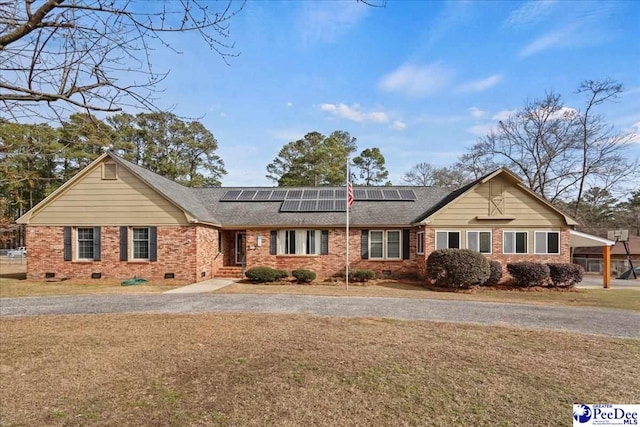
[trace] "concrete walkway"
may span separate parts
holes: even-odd
[[[189,294],[204,293],[214,291],[220,289],[229,285],[237,281],[233,279],[214,279],[216,278],[204,281],[163,292],[165,294]]]
[[[623,289],[631,289],[640,290],[640,279],[618,279],[612,278],[610,290]],[[602,276],[597,276],[585,275],[580,283],[576,284],[576,288],[587,289],[603,289]]]
[[[341,297],[285,295],[220,294],[204,293],[206,294],[87,295],[48,297],[0,298],[0,316],[26,316],[49,315],[127,313],[283,313],[346,317],[377,317],[413,320],[423,320],[519,327],[534,329],[559,330],[580,333],[640,339],[640,312],[623,310],[482,302],[368,297]]]

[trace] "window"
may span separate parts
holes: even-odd
[[[473,250],[485,254],[492,254],[492,235],[491,231],[467,231],[467,249]]]
[[[436,231],[436,250],[441,249],[453,248],[458,249],[460,248],[460,232],[456,231]]]
[[[524,231],[505,231],[503,234],[503,254],[524,254],[528,253],[528,232]]]
[[[401,259],[401,234],[400,230],[390,230],[386,231],[380,230],[373,230],[369,232],[369,259]]]
[[[424,233],[423,231],[416,233],[416,253],[419,254],[424,254]]]
[[[133,256],[131,257],[135,260],[148,260],[150,251],[149,250],[149,228],[137,228],[133,227],[132,230]]]
[[[321,254],[321,230],[279,230],[277,234],[278,248],[277,254],[282,255],[317,255]]]
[[[94,260],[94,230],[93,226],[88,228],[76,228],[77,242],[77,260]]]
[[[551,231],[544,231],[540,232],[536,231],[535,233],[534,246],[535,246],[534,251],[535,254],[560,254],[560,249],[559,239],[560,235],[559,232]]]

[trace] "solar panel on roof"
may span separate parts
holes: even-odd
[[[362,188],[355,188],[354,191],[354,198],[360,200],[367,200],[367,197],[366,190]]]
[[[334,209],[334,200],[330,200],[320,199],[322,200],[318,200],[317,211],[325,212],[328,211],[333,211]]]
[[[414,191],[410,189],[401,189],[399,190],[398,190],[401,197],[401,200],[410,201],[416,200],[416,196]]]
[[[317,199],[318,197],[318,190],[304,190],[303,193],[302,198],[305,199]]]
[[[382,189],[367,189],[367,200],[379,200],[383,199],[382,193]]]
[[[287,192],[287,190],[274,190],[271,195],[269,199],[269,200],[274,201],[281,201],[285,200]]]
[[[271,190],[259,190],[253,199],[254,200],[265,201],[269,200],[272,192]]]
[[[338,189],[336,190],[335,191],[335,199],[345,199],[346,197],[346,190],[344,189]]]
[[[316,210],[316,208],[317,200],[313,199],[315,200],[302,200],[301,202],[298,210],[301,211],[311,212]]]
[[[239,200],[245,201],[252,200],[255,195],[256,195],[257,191],[253,190],[243,190],[238,199]]]
[[[229,190],[222,196],[221,201],[233,201],[237,199],[241,192],[241,190]]]
[[[297,212],[301,201],[297,200],[285,200],[282,204],[280,210],[282,212]]]
[[[286,199],[289,200],[297,200],[301,199],[302,195],[302,190],[289,190],[286,196]]]
[[[332,189],[323,189],[319,190],[319,198],[322,199],[333,199],[334,197],[334,190]]]
[[[394,189],[383,189],[382,192],[383,192],[383,196],[385,200],[398,200],[401,198],[399,193],[398,190]]]

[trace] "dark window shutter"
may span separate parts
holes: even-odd
[[[221,253],[222,253],[222,235],[221,231],[218,230],[218,252]]]
[[[93,235],[94,249],[94,260],[99,261],[101,260],[101,227],[94,227]]]
[[[157,261],[157,227],[149,227],[149,260],[152,261]]]
[[[362,230],[361,233],[361,258],[364,259],[368,259],[369,257],[368,248],[368,244],[369,230]]]
[[[64,248],[63,254],[64,258],[64,261],[71,261],[72,259],[72,255],[71,228],[70,226],[66,226],[65,225],[63,234],[64,234],[63,240]]]
[[[276,255],[277,253],[277,231],[275,230],[271,230],[270,233],[270,255]]]
[[[120,229],[120,261],[128,261],[128,230],[127,226],[121,226]]]
[[[402,246],[402,259],[410,259],[410,231],[409,229],[405,229],[403,230],[402,241],[403,239]]]
[[[321,239],[321,255],[328,255],[329,251],[328,244],[329,237],[329,233],[328,230],[322,230]]]

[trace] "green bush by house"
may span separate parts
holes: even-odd
[[[316,279],[316,273],[312,271],[304,269],[298,269],[292,271],[292,275],[298,282],[303,283],[307,283],[311,282]]]
[[[517,284],[522,287],[543,286],[548,283],[550,275],[550,270],[547,265],[533,262],[519,262],[515,263],[511,263],[507,264],[507,270]]]
[[[478,252],[466,249],[441,249],[431,253],[427,259],[426,263],[427,273],[429,278],[435,281],[436,285],[457,288],[467,288],[474,285],[482,285],[489,279],[491,272],[491,268],[488,261],[483,255]]]
[[[269,267],[255,267],[249,269],[245,272],[245,276],[249,279],[253,281],[262,283],[267,282],[272,282],[283,279],[289,276],[286,271],[282,270],[273,269]]]

